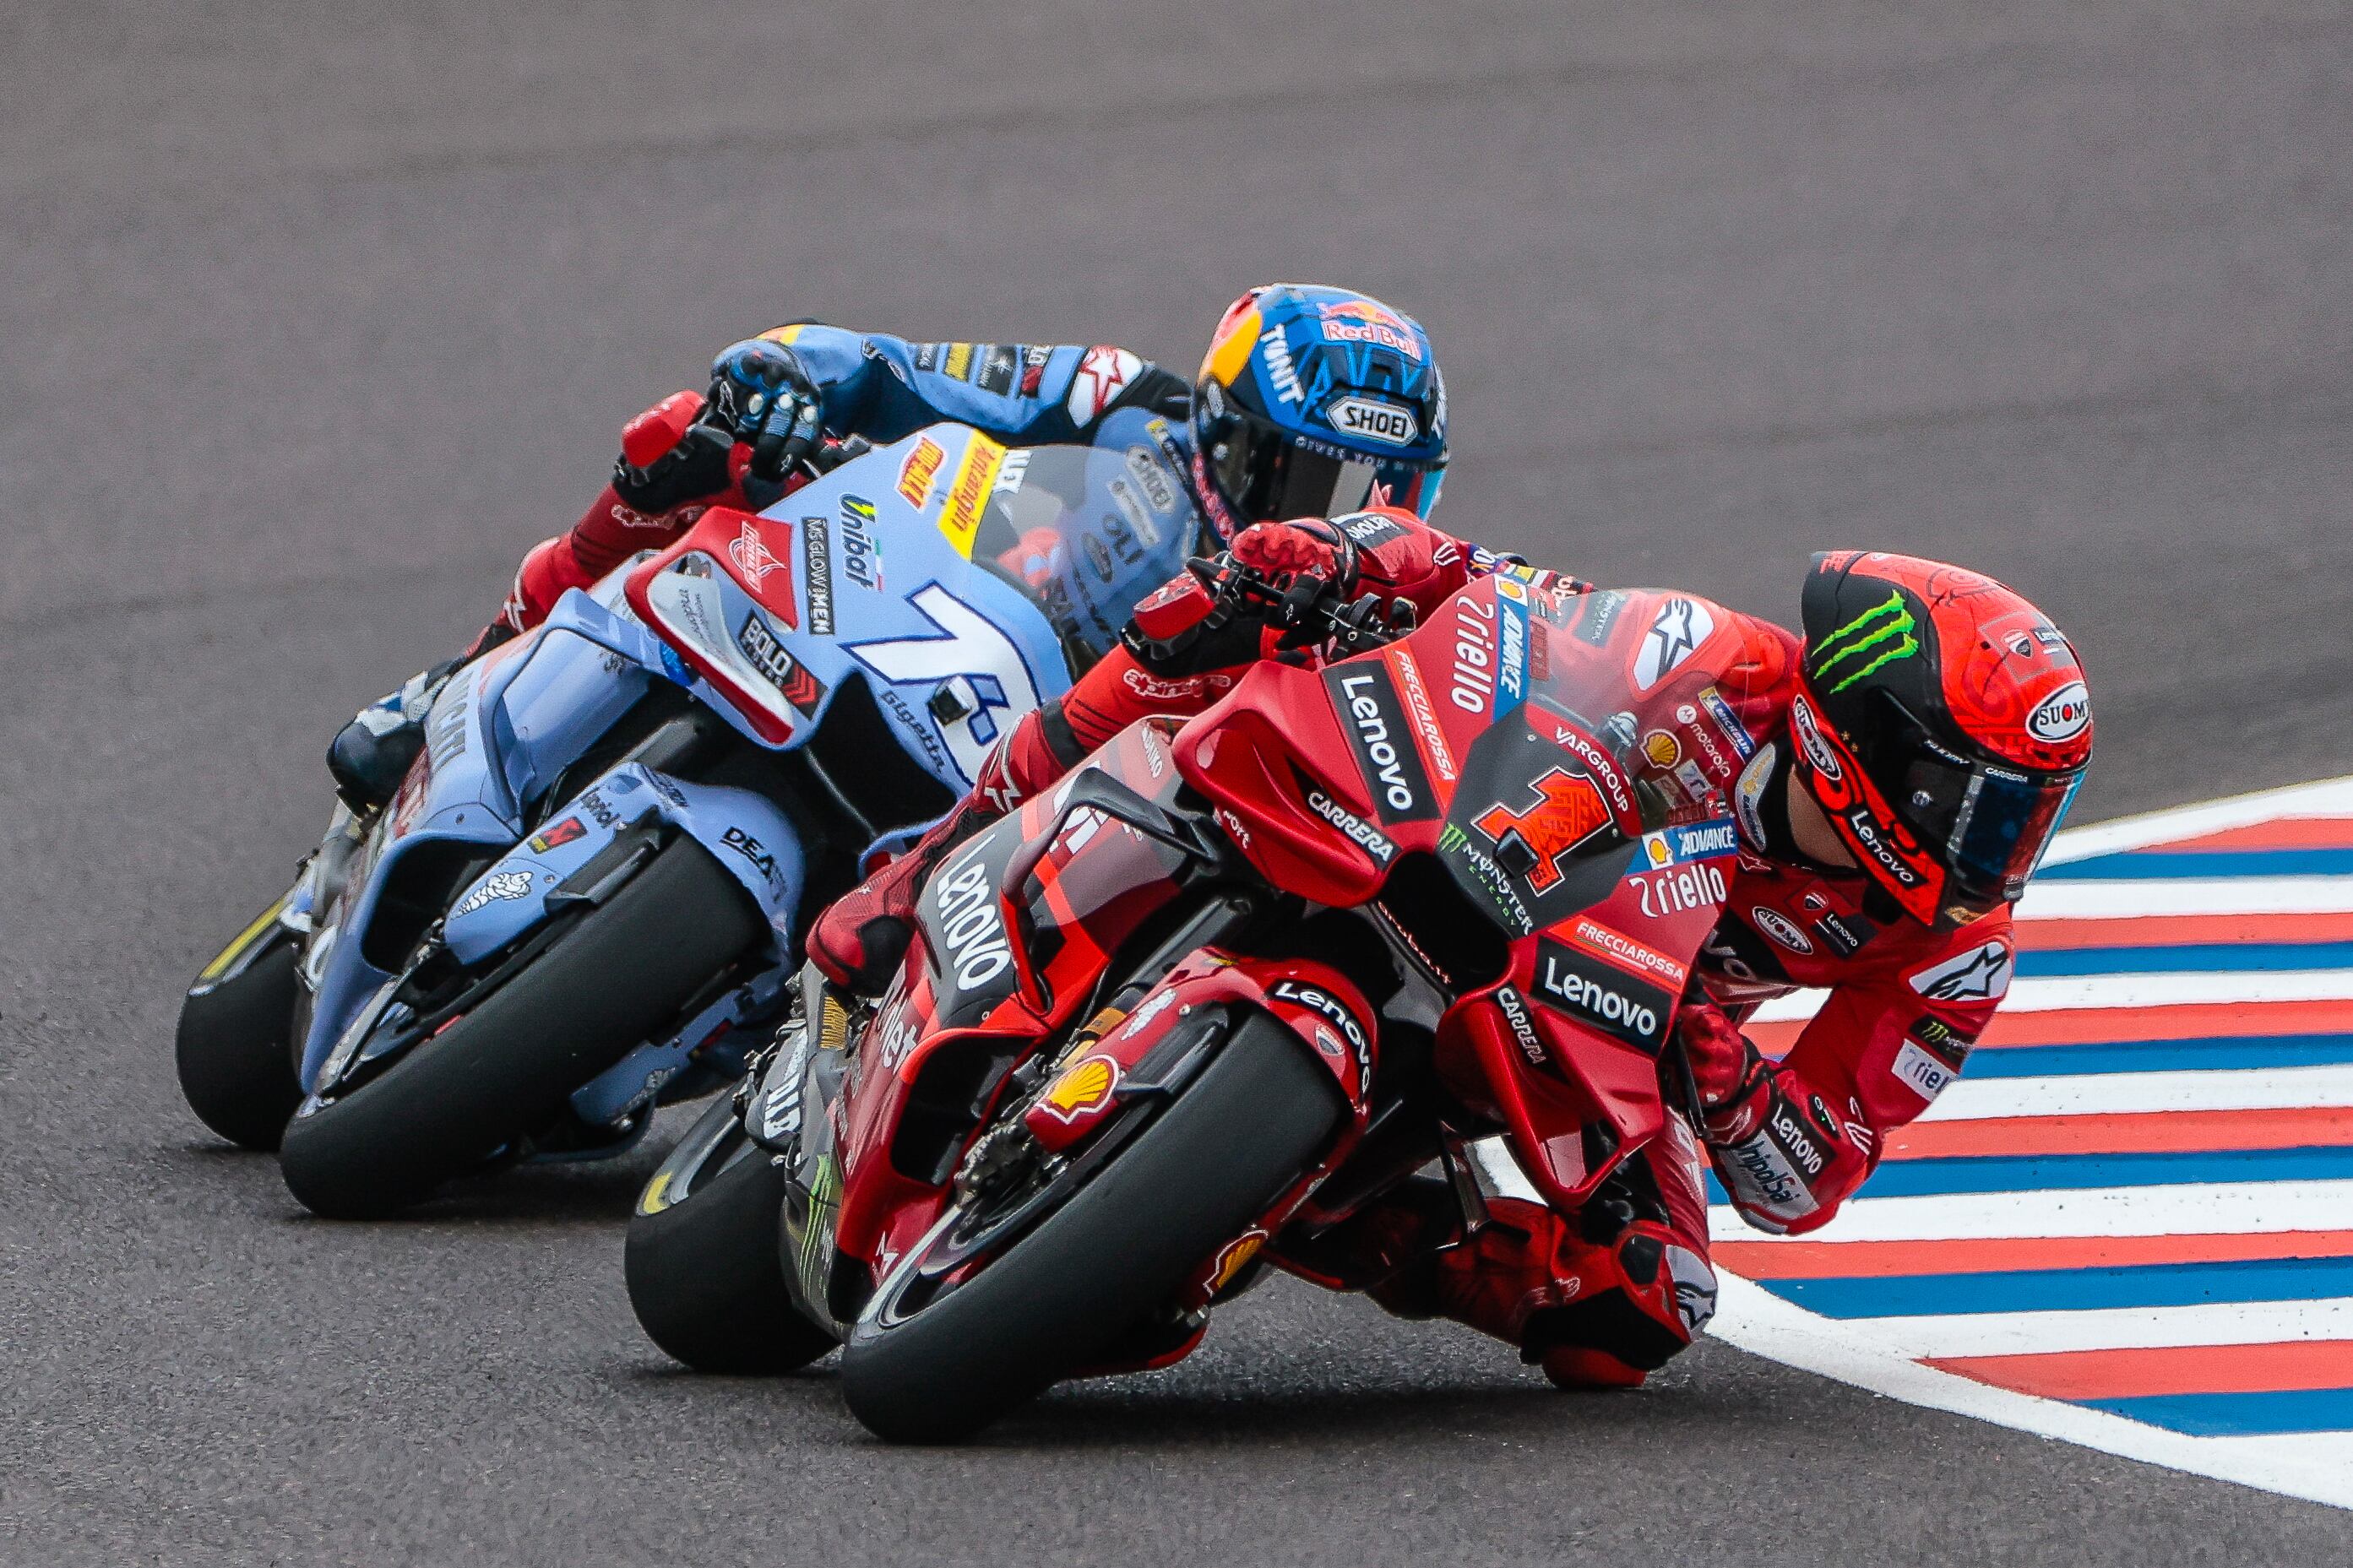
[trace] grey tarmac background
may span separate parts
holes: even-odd
[[[2353,21],[2343,5],[1462,4],[974,5],[108,4],[16,0],[0,18],[0,1559],[15,1563],[1319,1563],[2323,1562],[2353,1549],[2346,1515],[1905,1407],[1704,1343],[1636,1397],[1564,1399],[1469,1333],[1280,1286],[1225,1314],[1199,1355],[1167,1374],[1066,1390],[967,1450],[885,1451],[847,1420],[827,1373],[765,1384],[681,1376],[635,1333],[618,1274],[622,1213],[644,1169],[524,1173],[394,1226],[343,1227],[302,1218],[266,1160],[222,1151],[179,1105],[168,1053],[179,985],[283,879],[324,816],[320,750],[340,718],[479,626],[522,547],[569,521],[598,483],[620,422],[742,333],[796,314],[927,335],[1115,342],[1189,366],[1229,297],[1274,277],[1345,280],[1421,315],[1450,368],[1459,454],[1444,521],[1605,581],[1672,582],[1788,618],[1806,552],[1846,543],[1919,548],[1989,568],[2037,596],[2079,638],[2099,690],[2102,753],[2080,819],[2353,769]]]

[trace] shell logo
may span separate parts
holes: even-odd
[[[1225,1289],[1258,1254],[1266,1240],[1264,1233],[1253,1230],[1226,1246],[1215,1259],[1208,1287],[1212,1293]]]
[[[1065,1068],[1050,1086],[1039,1101],[1040,1108],[1066,1125],[1108,1100],[1119,1079],[1118,1064],[1106,1056],[1091,1055]]]

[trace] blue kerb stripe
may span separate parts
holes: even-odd
[[[1873,1198],[1981,1193],[2079,1190],[2153,1185],[2232,1184],[2353,1178],[2353,1146],[2211,1152],[2169,1152],[2096,1154],[1959,1156],[1884,1162],[1872,1175],[1857,1195]],[[1731,1201],[1712,1173],[1707,1181],[1710,1203],[1724,1204]]]
[[[2353,1389],[2317,1389],[2252,1393],[2168,1394],[2073,1402],[2187,1435],[2211,1436],[2353,1430]]]
[[[2016,956],[2016,973],[2021,977],[2058,977],[2105,974],[2258,970],[2272,971],[2353,967],[2353,942],[2323,942],[2308,943],[2194,944],[2139,947],[2110,947],[2054,951],[2021,951]]]
[[[1983,1314],[2315,1300],[2353,1295],[2353,1258],[2267,1259],[2097,1268],[2026,1270],[1989,1273],[1760,1280],[1767,1290],[1826,1317],[1839,1320],[1950,1314]]]
[[[2162,879],[2204,878],[2353,876],[2353,847],[2233,851],[2177,851],[2147,850],[2118,853],[2042,868],[2035,875],[2042,880]]]
[[[2353,1178],[2353,1146],[2209,1152],[2168,1152],[2098,1154],[1962,1156],[1886,1162],[1873,1174],[1864,1191],[1875,1197],[1984,1192],[2063,1190],[2179,1184],[2211,1184]]]
[[[2353,1033],[2327,1035],[2211,1037],[2142,1042],[2122,1041],[2031,1047],[1980,1047],[1967,1059],[1964,1080],[2158,1071],[2262,1069],[2353,1063]]]

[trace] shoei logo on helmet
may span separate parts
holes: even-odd
[[[2027,718],[2026,728],[2031,736],[2045,742],[2057,743],[2074,739],[2087,728],[2092,719],[2087,688],[2081,680],[2069,682],[2038,705]]]
[[[1811,677],[1818,685],[1835,672],[1841,678],[1826,690],[1825,696],[1840,693],[1887,665],[1911,657],[1919,650],[1915,622],[1900,592],[1892,591],[1887,600],[1855,616],[1823,638],[1812,651]]]
[[[1326,416],[1335,429],[1345,435],[1400,447],[1412,444],[1419,437],[1419,423],[1410,411],[1368,398],[1354,395],[1337,399],[1326,406]]]
[[[1810,763],[1823,775],[1834,783],[1842,780],[1842,770],[1835,752],[1821,734],[1809,703],[1802,698],[1793,699],[1790,711],[1792,727],[1800,746]]]

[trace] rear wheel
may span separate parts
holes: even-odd
[[[744,889],[697,843],[681,837],[664,847],[640,873],[512,979],[374,1079],[297,1118],[287,1127],[280,1158],[287,1185],[306,1207],[331,1218],[383,1216],[422,1200],[441,1184],[556,1119],[572,1092],[669,1024],[696,992],[752,945],[765,926]]]
[[[282,899],[209,964],[185,997],[176,1032],[175,1058],[180,1085],[189,1106],[211,1131],[248,1150],[277,1150],[285,1126],[303,1097],[292,1065],[290,1040],[297,990],[295,936],[277,921]]]
[[[783,1166],[746,1135],[731,1100],[723,1098],[705,1113],[649,1182],[628,1222],[624,1270],[632,1308],[649,1337],[669,1355],[699,1373],[738,1375],[778,1374],[801,1367],[834,1348],[833,1338],[810,1323],[795,1306],[778,1258],[777,1229],[786,1190]]]
[[[1244,1014],[1215,1057],[1147,1125],[1045,1216],[971,1269],[926,1281],[926,1271],[971,1216],[955,1213],[882,1282],[846,1342],[841,1378],[851,1413],[878,1436],[897,1442],[947,1442],[965,1437],[1116,1345],[1127,1331],[1175,1296],[1193,1272],[1253,1223],[1326,1145],[1345,1111],[1335,1084],[1287,1026],[1255,1010]],[[1154,1101],[1143,1100],[1129,1115],[1154,1115]]]

